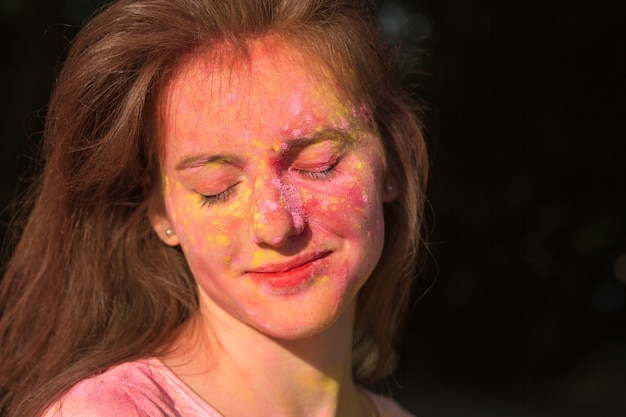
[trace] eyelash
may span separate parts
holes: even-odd
[[[201,206],[206,206],[215,204],[219,204],[225,202],[229,196],[234,190],[235,184],[224,191],[220,193],[212,195],[206,195],[199,193],[202,198],[202,202]]]
[[[308,171],[299,169],[298,172],[306,177],[309,177],[315,180],[320,180],[320,181],[329,179],[335,172],[335,167],[334,165],[329,168],[324,170],[325,171]]]
[[[301,170],[297,170],[297,172],[304,176],[309,177],[315,180],[326,180],[330,178],[334,173],[335,168],[337,164],[334,164],[322,171],[313,171]]]
[[[327,164],[318,164],[319,168],[326,168],[320,171],[315,170],[314,166],[307,167],[310,169],[298,169],[297,166],[298,164],[293,168],[297,173],[305,177],[311,178],[313,180],[317,180],[321,181],[328,180],[335,174],[337,165],[339,164],[342,158],[341,156],[336,156],[327,162]]]
[[[205,206],[223,203],[227,200],[237,184],[235,184],[224,191],[220,193],[212,195],[206,195],[198,193],[202,199],[202,206]],[[337,164],[337,161],[330,166],[326,169],[322,171],[311,171],[296,169],[299,174],[310,178],[314,180],[324,181],[330,179],[335,172],[335,168]]]

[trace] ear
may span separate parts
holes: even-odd
[[[150,208],[148,212],[148,217],[153,229],[159,238],[166,244],[170,246],[176,246],[180,244],[180,242],[175,230],[173,227],[171,222],[164,209],[160,209]]]
[[[395,200],[399,194],[399,190],[396,181],[390,175],[386,175],[385,180],[383,186],[383,202],[387,203],[391,202]]]

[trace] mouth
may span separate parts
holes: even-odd
[[[291,293],[303,288],[318,275],[316,272],[319,265],[319,261],[330,255],[331,251],[306,255],[284,263],[268,264],[262,266],[245,272],[252,280],[256,282],[265,290],[270,292]]]
[[[282,263],[266,264],[260,267],[245,271],[248,273],[270,274],[287,272],[301,268],[311,263],[324,258],[330,254],[330,251],[329,251],[319,253],[301,256],[290,261]]]

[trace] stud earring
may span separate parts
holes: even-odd
[[[393,193],[394,189],[394,187],[390,184],[386,185],[386,189],[385,187],[387,193],[389,194]]]
[[[165,233],[167,237],[171,237],[173,233],[173,230],[170,228],[169,228],[165,230]]]

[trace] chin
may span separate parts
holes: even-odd
[[[332,337],[342,337],[346,335],[350,335],[353,327],[354,313],[356,302],[348,302],[332,305],[320,306],[319,304],[312,307],[311,311],[307,311],[306,305],[302,305],[299,311],[287,311],[277,317],[268,317],[268,321],[251,323],[259,331],[273,338],[288,341],[293,341],[309,339],[313,337],[325,334]]]
[[[260,328],[259,326],[255,327],[260,331],[273,338],[286,341],[295,341],[308,339],[322,334],[330,328],[335,321],[321,324],[317,323],[304,323],[300,325],[293,325],[281,327],[273,327],[271,328],[265,327]]]

